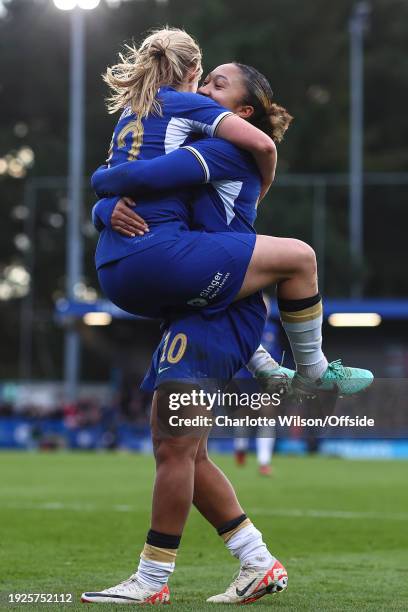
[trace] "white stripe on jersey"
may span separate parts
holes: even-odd
[[[208,134],[209,126],[203,123],[185,118],[171,118],[167,126],[164,143],[165,149],[165,153],[167,154],[179,148],[192,133],[203,133]]]
[[[235,216],[234,205],[237,198],[241,190],[243,185],[243,181],[234,181],[223,180],[219,181],[214,181],[210,184],[215,188],[221,199],[224,205],[225,210],[226,214],[227,224],[229,225]]]
[[[185,118],[173,117],[169,122],[167,126],[164,143],[165,149],[166,155],[182,146],[187,138],[193,133],[200,133],[212,137],[221,121],[227,116],[233,113],[227,111],[221,113],[211,125],[206,124],[201,122]]]
[[[201,153],[191,146],[184,146],[183,149],[186,149],[193,153],[198,160],[202,166],[204,172],[205,178],[205,183],[208,183],[210,180],[210,172],[207,164],[204,158]]]
[[[226,117],[230,115],[231,115],[235,114],[229,111],[227,111],[222,113],[216,118],[216,119],[212,125],[211,128],[211,136],[214,136],[216,130],[221,122]]]

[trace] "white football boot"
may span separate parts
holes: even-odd
[[[113,603],[120,604],[154,604],[170,604],[170,594],[168,585],[164,585],[160,591],[155,590],[139,580],[135,573],[127,579],[115,586],[103,590],[99,592],[84,592],[81,597],[81,602],[86,603],[105,603],[109,604]]]
[[[288,576],[286,570],[280,562],[276,560],[271,568],[266,570],[247,566],[242,566],[236,579],[230,585],[225,592],[208,598],[206,602],[217,603],[240,604],[247,604],[255,601],[267,594],[272,594],[286,590],[288,583]]]

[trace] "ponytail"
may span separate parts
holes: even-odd
[[[161,86],[168,85],[176,87],[182,85],[191,73],[197,72],[197,76],[201,76],[201,51],[196,42],[184,31],[179,29],[166,27],[152,32],[139,47],[126,45],[126,54],[119,54],[120,62],[112,67],[108,67],[103,79],[111,89],[111,95],[107,100],[107,108],[111,114],[130,106],[133,112],[137,114],[138,122],[151,113],[161,116],[162,112],[160,102],[157,98],[157,91]]]
[[[265,114],[258,119],[256,126],[270,136],[275,143],[280,143],[293,118],[285,108],[273,102],[268,109],[265,109]]]

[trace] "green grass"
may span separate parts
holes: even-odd
[[[274,458],[274,478],[266,479],[258,476],[253,458],[245,468],[236,468],[231,457],[225,456],[218,461],[236,487],[242,504],[264,536],[272,552],[285,564],[289,574],[289,590],[283,594],[265,598],[253,605],[258,609],[329,611],[364,610],[387,611],[408,609],[408,575],[407,570],[408,524],[407,464],[402,462],[356,462],[322,458]],[[150,499],[154,469],[152,458],[143,455],[62,453],[56,454],[0,453],[0,609],[85,610],[79,602],[80,592],[114,585],[134,571],[149,523]],[[193,510],[189,519],[178,558],[177,569],[171,580],[172,605],[181,610],[214,610],[217,606],[205,604],[206,597],[225,589],[238,566],[211,527]],[[10,606],[7,593],[73,593],[74,604],[30,604]],[[117,610],[128,606],[102,605],[103,610]]]

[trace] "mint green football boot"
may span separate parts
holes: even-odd
[[[321,392],[336,393],[340,396],[350,396],[355,395],[365,390],[372,384],[374,377],[371,371],[363,369],[344,366],[340,359],[329,363],[327,369],[319,379],[315,381],[296,373],[292,382],[292,391],[297,394],[309,397],[313,397]]]

